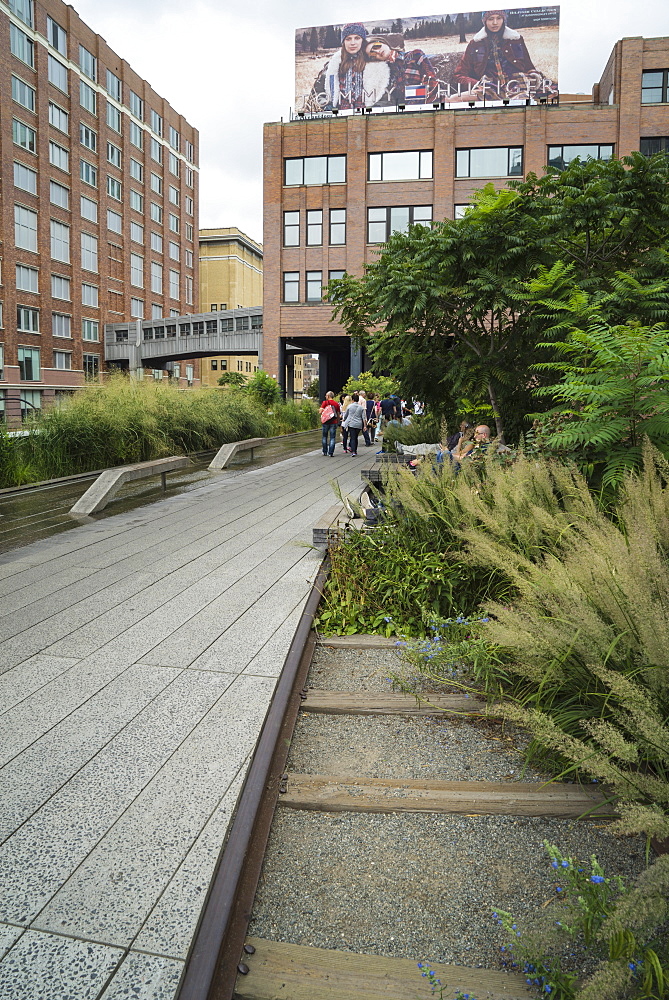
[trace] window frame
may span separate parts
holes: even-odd
[[[323,209],[306,209],[306,246],[323,246]]]
[[[367,176],[367,181],[372,183],[379,182],[387,183],[399,181],[422,180],[433,180],[434,174],[434,156],[433,149],[427,150],[408,150],[386,151],[368,153]],[[398,176],[385,176],[392,173],[392,165],[400,163],[399,157],[416,157],[417,171],[413,173],[409,172]]]
[[[12,93],[12,100],[20,106],[32,113],[36,113],[36,89],[20,77],[12,73],[11,79]],[[17,95],[22,87],[27,92],[32,95],[32,103],[27,103],[22,100]]]
[[[13,144],[19,148],[34,155],[37,155],[37,134],[36,129],[17,118],[12,117],[12,134]]]
[[[329,219],[328,246],[345,246],[346,242],[347,212],[346,208],[330,208],[329,213]],[[333,241],[333,231],[335,227],[343,227],[343,239],[340,241]],[[333,220],[333,215],[336,213],[343,213],[343,221],[337,221]]]
[[[392,214],[394,210],[406,210],[408,214],[408,227],[415,225],[429,225],[433,221],[434,205],[424,205],[394,206],[367,206],[367,215],[366,242],[367,246],[377,246],[387,243],[392,233],[404,231],[392,228]],[[370,240],[371,233],[370,229],[371,225],[385,227],[385,238],[380,240]],[[429,210],[431,219],[414,218],[417,210]],[[385,220],[377,219],[370,219],[370,212],[385,212]]]
[[[641,86],[641,105],[644,106],[669,103],[669,68],[653,70],[646,70],[642,71]],[[644,77],[658,73],[662,73],[662,82],[660,86],[644,86]],[[644,100],[644,92],[652,91],[661,90],[661,100]]]
[[[546,163],[548,167],[561,171],[567,168],[576,157],[572,157],[569,161],[564,162],[564,150],[589,148],[597,150],[599,155],[604,147],[611,150],[610,156],[606,159],[600,155],[594,156],[588,155],[585,159],[601,160],[604,162],[608,162],[615,157],[615,143],[566,143],[564,144],[551,144],[547,145]],[[551,158],[550,154],[552,150],[561,150],[560,156]],[[562,159],[562,164],[561,166],[551,160]]]
[[[307,270],[305,274],[305,286],[306,296],[305,301],[308,303],[323,302],[323,270]],[[318,286],[318,296],[311,295],[311,286]],[[319,276],[316,278],[312,276]]]
[[[69,94],[68,86],[69,82],[68,71],[68,67],[49,53],[48,54],[48,66],[47,75],[49,82],[61,92],[65,94]],[[64,82],[64,86],[60,85]]]
[[[66,211],[70,211],[70,188],[61,184],[52,178],[50,178],[49,192],[50,196],[50,204],[59,207]],[[58,189],[58,192],[61,196],[61,200],[54,200],[54,189]],[[65,194],[64,199],[62,195],[63,191]]]
[[[322,186],[328,184],[347,184],[347,159],[346,154],[329,155],[306,157],[284,157],[284,163],[283,182],[285,186],[295,187],[304,186]],[[325,159],[325,180],[305,180],[306,173],[305,162]],[[343,179],[334,179],[331,175],[336,174],[335,161],[337,161],[336,166],[340,166],[339,161],[343,161]],[[296,168],[294,172],[291,165],[301,163],[301,170]],[[293,172],[302,179],[288,179]]]
[[[57,219],[50,219],[50,254],[51,260],[55,260],[61,263],[71,263],[71,227]],[[67,256],[57,256],[54,251],[59,246],[66,248]],[[66,241],[60,232],[56,230],[56,226],[63,230],[67,235]]]
[[[284,271],[282,282],[282,303],[291,304],[300,302],[300,271]],[[294,297],[286,295],[289,289],[294,289]],[[296,275],[296,278],[291,277]]]
[[[455,179],[469,179],[478,180],[484,178],[513,177],[524,177],[524,145],[514,146],[486,147],[463,147],[455,149]],[[482,152],[503,151],[507,152],[507,162],[506,173],[471,173],[471,157],[472,153]],[[516,151],[520,151],[520,169],[511,173],[512,155]],[[460,173],[460,154],[467,154],[467,173]]]
[[[33,195],[37,195],[37,171],[18,160],[13,160],[14,172],[13,176],[14,182],[14,186],[20,190]],[[29,175],[32,183],[32,187],[27,187],[17,181],[17,173],[20,177],[21,171],[25,171]],[[17,172],[17,166],[19,169]]]

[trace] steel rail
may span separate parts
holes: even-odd
[[[329,561],[327,555],[322,563],[302,613],[261,731],[224,848],[212,880],[197,930],[192,943],[175,1000],[232,1000],[255,894],[293,731],[301,702],[301,698],[315,644],[311,629],[329,571]]]

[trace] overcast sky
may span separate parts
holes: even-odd
[[[397,0],[346,0],[337,5],[319,0],[191,0],[187,3],[172,0],[115,0],[104,4],[97,0],[73,0],[76,12],[124,58],[200,132],[200,227],[237,226],[256,240],[262,241],[262,124],[288,117],[294,94],[294,29],[321,24],[430,15],[472,9],[474,5],[421,9]],[[599,79],[614,42],[623,36],[669,36],[669,5],[666,0],[562,0],[561,9],[559,86],[562,92],[591,92],[592,84]]]

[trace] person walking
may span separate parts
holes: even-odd
[[[354,456],[357,455],[358,440],[359,432],[367,429],[366,410],[364,406],[360,405],[358,393],[352,393],[352,402],[349,406],[344,417],[344,424],[348,430],[349,438],[349,453]]]
[[[342,447],[344,452],[348,452],[348,440],[349,434],[348,429],[343,422],[343,418],[352,401],[351,395],[345,395],[342,401],[341,407],[342,419]]]
[[[322,429],[322,451],[324,456],[329,455],[330,458],[334,455],[336,435],[336,429],[340,418],[341,410],[340,404],[336,399],[333,392],[328,391],[324,399],[320,405]]]
[[[365,406],[366,427],[363,431],[363,435],[365,442],[365,446],[370,446],[374,441],[376,430],[376,410],[375,403],[373,398],[366,398],[366,393],[361,393],[359,403]]]

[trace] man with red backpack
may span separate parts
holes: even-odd
[[[322,451],[324,456],[333,457],[335,448],[336,430],[340,418],[341,410],[340,403],[336,400],[333,392],[329,391],[320,405],[320,412],[322,427]]]

